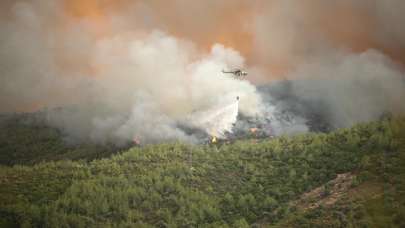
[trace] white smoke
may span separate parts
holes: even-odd
[[[195,113],[189,117],[189,121],[192,126],[202,129],[209,135],[214,136],[218,138],[226,138],[226,133],[232,133],[233,128],[237,120],[239,103],[239,97],[237,100],[227,104],[222,104],[209,110]]]
[[[104,141],[112,138],[116,141],[123,140],[130,140],[134,137],[144,143],[149,143],[167,140],[179,140],[193,142],[197,140],[191,136],[187,135],[175,125],[191,114],[193,110],[209,110],[216,106],[229,96],[239,96],[246,101],[241,102],[240,111],[248,115],[255,115],[259,113],[260,99],[254,86],[246,82],[222,75],[221,70],[230,64],[243,66],[243,58],[236,52],[219,45],[214,45],[211,52],[207,55],[201,56],[191,56],[195,50],[190,45],[160,32],[155,32],[142,39],[133,39],[128,41],[119,37],[98,44],[95,61],[106,68],[92,84],[96,87],[94,94],[100,94],[93,105],[97,110],[82,113],[81,119],[88,118],[88,131],[93,141]],[[82,127],[75,127],[70,134],[77,136]],[[54,123],[58,124],[63,115],[57,114]],[[219,128],[210,130],[220,132],[223,126],[215,126]],[[117,46],[123,51],[117,55]],[[83,110],[88,110],[80,107],[79,114]],[[205,125],[199,127],[205,130]],[[86,100],[84,106],[89,105]]]
[[[195,110],[209,110],[221,103],[225,97],[238,95],[245,101],[240,103],[240,111],[248,115],[255,115],[259,112],[260,98],[254,86],[246,81],[241,81],[222,75],[221,70],[230,66],[244,66],[244,60],[237,51],[225,47],[219,44],[213,45],[211,52],[202,52],[190,41],[179,39],[160,31],[137,33],[128,32],[116,34],[100,39],[93,39],[92,34],[79,25],[62,32],[45,23],[50,23],[54,15],[41,15],[37,4],[15,4],[12,20],[2,22],[0,63],[2,76],[0,95],[2,111],[12,111],[48,107],[47,119],[49,124],[64,130],[69,140],[122,143],[136,139],[144,143],[151,143],[170,140],[193,142],[197,140],[193,135],[188,135],[176,126],[176,122],[183,120]]]

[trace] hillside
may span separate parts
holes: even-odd
[[[81,160],[75,161],[66,160],[67,156],[58,161],[46,161],[31,165],[0,166],[0,227],[135,227],[250,227],[323,227],[327,226],[340,227],[404,227],[405,207],[405,118],[399,118],[358,125],[326,134],[307,134],[263,140],[241,140],[231,144],[215,145],[187,145],[176,143],[133,148],[110,157],[88,161]]]
[[[120,149],[113,145],[97,145],[90,143],[70,143],[64,139],[64,134],[59,130],[45,125],[44,116],[41,112],[36,113],[10,114],[0,114],[0,165],[33,164],[43,161],[59,160],[66,159],[76,160],[83,159],[90,160],[98,158],[106,157],[120,150]]]

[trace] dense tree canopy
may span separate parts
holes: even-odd
[[[111,157],[88,161],[70,161],[65,159],[58,161],[48,161],[33,165],[0,166],[0,226],[69,227],[100,227],[104,226],[133,227],[248,227],[252,225],[297,226],[315,226],[378,225],[385,224],[404,225],[401,219],[405,213],[404,203],[405,175],[405,119],[388,119],[377,122],[357,125],[349,129],[343,129],[327,134],[304,134],[291,137],[257,140],[242,140],[231,144],[215,145],[188,145],[177,143],[136,147]],[[334,189],[324,184],[336,178],[339,173],[350,173],[355,177],[352,184],[353,192],[359,192],[368,186],[383,186],[382,190],[376,190],[374,194],[355,197],[348,193],[334,205],[326,208],[319,207],[312,210],[304,210],[295,204],[302,194],[324,185],[325,198]]]

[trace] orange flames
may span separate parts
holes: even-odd
[[[141,145],[141,143],[138,137],[135,136],[135,138],[134,136],[132,142],[136,145]]]
[[[260,129],[256,128],[250,128],[250,132],[253,134],[254,134]]]
[[[217,137],[216,136],[212,136],[211,143],[215,144],[216,142],[217,144]]]

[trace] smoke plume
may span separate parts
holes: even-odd
[[[313,121],[325,122],[329,128],[346,127],[358,122],[373,120],[385,113],[402,114],[405,110],[402,100],[405,96],[404,74],[405,52],[405,2],[398,0],[353,0],[331,1],[320,0],[250,1],[245,0],[169,1],[102,1],[98,0],[14,1],[7,0],[0,2],[0,112],[27,112],[46,109],[48,123],[63,130],[70,140],[91,140],[97,142],[113,142],[119,144],[134,140],[149,143],[172,140],[195,142],[199,140],[195,134],[179,126],[188,120],[193,113],[217,113],[216,107],[240,96],[239,111],[242,116],[266,125],[270,123],[272,134],[286,134],[311,130]],[[248,81],[237,80],[222,74],[221,69],[246,68],[249,72]]]

